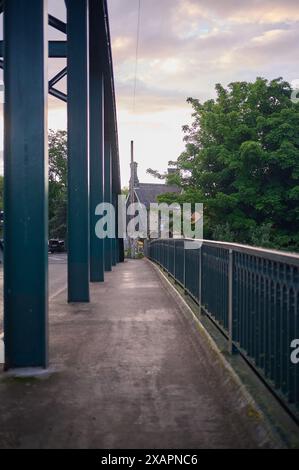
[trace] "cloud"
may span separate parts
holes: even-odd
[[[190,0],[186,0],[184,9],[185,13],[194,16],[202,15],[209,18],[213,17],[217,20],[229,21],[239,23],[275,23],[281,21],[290,22],[299,20],[299,12],[297,0],[252,0],[248,1],[238,0]]]
[[[121,154],[125,155],[123,166],[126,182],[130,156],[127,143],[138,130],[140,137],[140,148],[144,141],[148,142],[144,156],[157,155],[157,167],[167,166],[167,160],[175,159],[182,148],[179,139],[181,126],[191,111],[185,100],[190,95],[203,101],[214,96],[214,85],[219,82],[225,85],[236,80],[253,80],[260,75],[270,79],[281,76],[290,81],[299,78],[297,59],[299,52],[299,0],[142,0],[139,58],[138,65],[136,107],[133,115],[133,94],[136,46],[137,10],[139,0],[108,0],[113,55],[119,120]],[[66,121],[65,105],[50,96],[49,101],[49,120],[51,128],[65,127]],[[49,0],[49,12],[65,21],[66,13],[64,0]],[[50,60],[49,65],[49,78],[53,77],[66,63],[62,60]],[[64,36],[50,28],[50,39],[62,39]],[[56,88],[66,92],[65,79]],[[143,164],[144,169],[150,166],[147,162]],[[150,164],[155,166],[155,160]]]
[[[297,0],[253,0],[249,2],[233,0],[142,0],[137,96],[140,112],[155,112],[163,107],[184,106],[186,96],[196,96],[202,99],[210,98],[213,94],[214,84],[218,82],[225,83],[240,79],[253,79],[258,75],[274,78],[281,75],[288,79],[293,79],[295,71],[295,58],[299,51],[298,35],[299,11]],[[110,0],[109,5],[118,100],[120,106],[130,109],[129,89],[133,87],[135,64],[136,29],[137,17],[137,1]]]

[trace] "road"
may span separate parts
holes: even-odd
[[[49,254],[49,296],[50,300],[52,299],[65,288],[67,280],[67,258],[66,254]],[[0,335],[3,330],[3,265],[0,265]]]
[[[54,298],[60,291],[66,287],[67,281],[67,254],[54,254],[49,256],[49,294],[50,300]]]

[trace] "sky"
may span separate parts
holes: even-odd
[[[244,80],[253,80],[258,76],[273,79],[281,76],[291,82],[299,79],[299,0],[141,0],[140,32],[135,110],[133,103],[135,72],[138,7],[139,0],[108,0],[117,103],[122,185],[127,187],[129,178],[130,141],[135,140],[135,158],[139,165],[138,170],[140,182],[154,181],[146,172],[148,167],[165,172],[169,160],[175,160],[184,148],[182,126],[191,122],[191,107],[185,101],[190,96],[204,101],[215,96],[214,88],[216,83],[228,84],[233,81]],[[66,128],[66,107],[54,98],[49,98],[49,128]],[[63,0],[49,0],[49,11],[65,20],[65,9]],[[50,60],[49,65],[49,77],[64,66],[64,60]],[[50,39],[60,39],[52,29]],[[0,115],[0,133],[3,120]]]

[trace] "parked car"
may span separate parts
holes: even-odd
[[[65,244],[64,240],[54,239],[50,239],[48,244],[49,252],[54,253],[60,252],[64,252],[65,250]]]

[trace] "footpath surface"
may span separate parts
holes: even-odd
[[[250,416],[240,412],[223,376],[201,336],[191,328],[175,300],[163,286],[157,272],[147,260],[127,261],[113,269],[112,273],[107,274],[105,284],[91,284],[91,304],[66,305],[66,292],[59,293],[50,303],[50,366],[52,373],[45,379],[15,379],[0,373],[0,448],[155,448],[179,449],[184,448],[249,448],[268,447],[256,430],[256,424]]]

